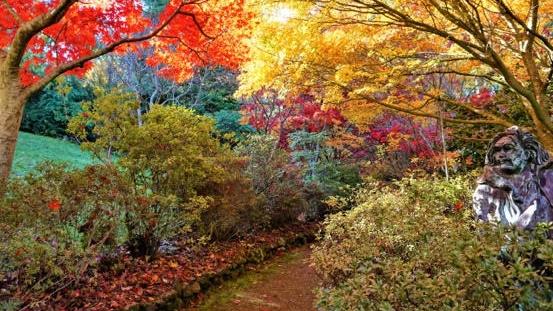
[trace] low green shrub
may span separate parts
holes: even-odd
[[[125,208],[128,203],[128,184],[113,166],[92,166],[83,170],[67,171],[64,166],[45,163],[34,172],[22,178],[12,180],[5,196],[0,202],[0,249],[0,287],[6,290],[0,293],[0,300],[4,299],[6,294],[17,294],[24,302],[35,294],[76,281],[85,274],[89,267],[96,265],[101,257],[112,252],[125,241],[125,228],[124,224]]]
[[[318,295],[318,306],[323,310],[544,310],[552,308],[553,291],[550,285],[553,265],[553,241],[547,239],[546,228],[530,233],[519,232],[473,222],[470,197],[474,186],[473,177],[465,176],[446,181],[434,178],[405,179],[387,187],[361,190],[355,199],[357,206],[350,210],[333,215],[326,221],[325,228],[313,256],[316,269],[325,282]]]

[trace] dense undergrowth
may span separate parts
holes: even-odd
[[[531,233],[525,233],[479,224],[473,220],[470,200],[473,187],[473,176],[458,176],[449,181],[439,178],[407,178],[388,186],[378,187],[376,183],[369,183],[349,200],[334,200],[334,205],[343,206],[348,202],[354,202],[355,208],[331,216],[325,223],[324,233],[314,253],[314,263],[325,284],[318,293],[318,306],[324,310],[552,310],[553,242],[547,238],[546,227]]]
[[[241,142],[233,149],[220,138],[212,120],[183,107],[155,106],[143,117],[141,126],[136,125],[137,120],[123,95],[115,93],[96,103],[94,110],[85,110],[95,123],[92,132],[88,130],[91,119],[80,114],[70,125],[76,133],[81,130],[81,139],[94,134],[96,139],[81,145],[104,162],[81,169],[76,169],[50,162],[44,163],[23,177],[14,177],[0,203],[0,286],[0,309],[16,309],[44,299],[64,288],[79,286],[80,282],[101,270],[110,269],[123,254],[148,259],[156,257],[162,244],[177,240],[197,245],[211,241],[240,238],[267,230],[321,217],[325,211],[320,199],[332,194],[316,184],[305,182],[301,169],[289,161],[287,154],[277,147],[277,140],[269,136],[253,136]]]

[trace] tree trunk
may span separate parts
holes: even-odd
[[[533,132],[544,147],[546,149],[549,151],[550,155],[553,155],[553,134],[548,128],[540,119],[539,112],[533,109],[532,105],[529,101],[525,100],[523,103],[529,116],[534,124],[533,128],[525,129]],[[543,107],[546,111],[550,111],[551,104],[546,94],[539,93],[536,97],[541,107]],[[547,116],[542,116],[542,118],[551,118],[548,114]]]
[[[13,161],[18,133],[22,117],[23,108],[24,104],[23,100],[20,96],[20,89],[18,76],[7,74],[5,70],[0,73],[0,196],[4,193]]]

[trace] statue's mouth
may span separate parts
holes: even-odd
[[[498,160],[498,163],[502,165],[511,165],[513,164],[511,160],[509,159],[502,159]]]

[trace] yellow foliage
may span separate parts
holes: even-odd
[[[531,81],[546,81],[550,65],[548,49],[540,39],[534,41],[531,57],[534,61],[535,71],[522,59],[530,34],[522,29],[530,17],[529,1],[515,0],[505,1],[507,8],[501,8],[497,1],[395,0],[383,1],[308,1],[290,0],[273,2],[250,0],[247,4],[258,13],[252,37],[249,42],[250,50],[247,63],[243,65],[238,95],[247,95],[266,87],[293,94],[308,92],[321,96],[327,104],[350,103],[346,109],[353,116],[353,103],[359,104],[356,112],[367,118],[380,112],[368,103],[374,103],[412,113],[411,109],[424,106],[415,113],[422,116],[434,115],[436,98],[454,92],[463,97],[460,85],[478,86],[484,83],[513,87],[519,83],[524,87],[531,87]],[[553,0],[539,1],[537,32],[543,35],[549,21],[553,20]],[[507,9],[524,23],[518,24],[505,13]]]

